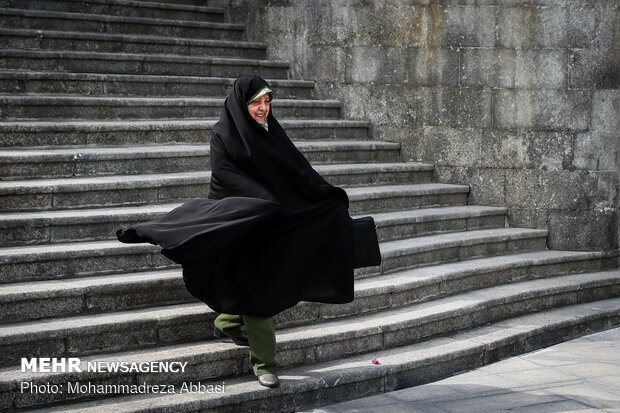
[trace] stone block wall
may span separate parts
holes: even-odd
[[[211,4],[228,7],[230,19],[248,21],[248,38],[268,42],[270,57],[293,62],[291,77],[316,80],[320,96],[343,100],[345,117],[373,121],[375,138],[401,142],[407,160],[434,161],[440,181],[472,185],[471,203],[509,206],[511,225],[550,228],[549,247],[555,249],[614,249],[618,247],[620,144],[620,2],[613,0],[342,0],[259,1],[255,0],[213,0]]]

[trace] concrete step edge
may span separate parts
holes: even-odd
[[[0,214],[0,227],[5,233],[0,238],[0,247],[11,247],[33,245],[46,245],[60,243],[115,239],[115,230],[133,224],[158,219],[181,204],[176,203],[133,207],[117,207],[74,210],[59,210],[9,213]],[[499,207],[479,207],[466,205],[453,207],[432,207],[410,210],[396,211],[392,214],[374,215],[379,241],[385,241],[444,233],[466,231],[487,228],[500,228],[506,226],[507,209]]]
[[[0,182],[0,195],[3,199],[5,210],[14,212],[56,210],[76,210],[131,205],[143,205],[187,201],[207,194],[210,182],[211,171],[202,171],[169,174],[114,175],[91,177],[86,178],[78,177],[63,179],[43,179]],[[431,184],[427,183],[388,185],[374,185],[370,181],[364,186],[342,185],[348,195],[351,214],[369,214],[383,210],[412,209],[435,206],[465,205],[469,188],[465,186],[446,184]],[[349,176],[335,173],[326,177],[346,178]],[[148,194],[149,198],[136,196],[139,190]]]
[[[396,287],[411,282],[421,282],[425,279],[431,279],[442,280],[468,274],[474,269],[485,272],[500,271],[507,268],[520,267],[558,263],[568,260],[585,260],[609,257],[609,253],[573,251],[547,250],[508,255],[500,257],[480,258],[426,267],[405,270],[356,281],[356,294],[386,283],[391,286]],[[181,280],[181,270],[164,270],[106,275],[73,279],[37,281],[0,285],[0,295],[2,301],[6,302],[23,295],[33,295],[40,297],[46,294],[69,295],[83,287],[87,288],[91,291],[99,290],[106,291],[115,285],[124,285],[132,282],[147,283],[157,280]]]
[[[0,181],[0,195],[5,194],[45,193],[69,191],[103,190],[112,189],[145,188],[156,186],[168,186],[193,183],[200,184],[208,184],[210,181],[211,171],[199,171],[197,172],[187,172],[163,174],[121,175],[59,179],[38,179],[23,181]],[[351,200],[362,200],[370,196],[374,199],[395,196],[402,196],[453,193],[465,193],[469,192],[469,187],[461,185],[431,183],[427,184],[396,185],[353,187],[345,189]]]
[[[363,314],[353,318],[338,318],[323,320],[319,323],[285,328],[278,331],[279,347],[284,349],[298,347],[296,340],[303,340],[316,344],[326,343],[350,335],[361,338],[378,328],[383,332],[388,332],[409,327],[413,328],[412,323],[421,325],[447,318],[462,316],[468,313],[475,313],[510,303],[524,302],[528,299],[544,296],[586,292],[590,288],[620,286],[620,270],[614,269],[600,272],[573,274],[523,281],[502,285],[498,285],[423,302],[410,306],[386,309],[368,314]],[[142,324],[174,323],[176,319],[198,316],[213,312],[202,303],[187,303],[112,313],[92,314],[0,325],[0,345],[18,345],[45,337],[49,339],[99,332]],[[157,352],[161,349],[156,347],[151,352]]]
[[[620,269],[600,272],[568,275],[546,279],[531,280],[466,292],[453,297],[441,298],[413,306],[388,310],[347,319],[338,319],[312,325],[287,328],[277,331],[279,352],[307,346],[314,347],[330,343],[358,338],[388,334],[411,329],[427,324],[438,323],[442,320],[457,319],[477,312],[484,319],[473,323],[473,327],[503,319],[505,314],[494,314],[490,309],[547,296],[560,296],[613,285],[620,286]],[[119,313],[112,316],[93,315],[73,317],[65,320],[60,319],[43,323],[27,323],[0,327],[0,339],[6,343],[8,339],[14,344],[39,337],[46,332],[55,337],[63,337],[84,330],[94,331],[117,325],[119,320],[130,323],[141,323],[135,319],[144,311],[136,309],[129,317]],[[230,352],[231,346],[221,347],[208,342],[181,344],[157,348],[83,357],[87,359],[118,359],[130,355],[134,361],[156,361],[174,358],[204,357],[210,352]],[[149,314],[148,319],[155,323],[165,320],[169,321],[173,315],[205,312],[206,306],[199,304],[184,304],[169,306]],[[0,369],[0,388],[12,387],[16,381],[45,380],[51,378],[49,373],[22,373],[9,367]],[[524,312],[516,311],[518,316]],[[86,375],[82,379],[91,378]]]
[[[204,156],[209,156],[210,148],[208,144],[171,144],[167,145],[131,146],[114,147],[42,148],[7,149],[0,152],[0,163],[16,164],[26,162],[61,162],[87,160],[132,159]],[[332,140],[328,141],[293,141],[296,147],[305,152],[332,150],[349,150],[400,149],[400,144],[394,142],[362,140]],[[360,169],[373,168],[397,169],[408,170],[414,169],[421,170],[433,170],[433,165],[419,162],[404,162],[402,163],[387,163],[357,164],[353,163],[332,165],[340,170],[348,170],[354,172]]]
[[[423,183],[425,184],[403,185],[388,185],[365,187],[359,187],[345,188],[350,200],[371,199],[384,197],[393,195],[396,196],[404,196],[414,194],[418,195],[431,194],[461,193],[465,194],[469,192],[469,186],[456,184],[432,183]]]
[[[447,295],[447,291],[438,292],[446,288],[439,287],[448,282],[470,277],[493,274],[492,283],[512,282],[526,279],[553,276],[558,274],[530,275],[533,267],[547,268],[551,265],[575,263],[609,258],[609,254],[601,252],[557,251],[538,251],[487,258],[480,258],[400,271],[359,280],[355,284],[355,295],[357,300],[388,294],[400,294],[405,291],[417,289],[436,292],[423,297],[419,294],[412,294],[410,301],[421,302],[439,296]],[[121,293],[136,288],[147,291],[153,288],[159,288],[163,285],[183,285],[181,270],[176,269],[97,276],[73,279],[37,281],[0,285],[0,303],[5,305],[36,300],[82,297],[82,301],[86,302],[90,296],[101,294]],[[509,279],[499,276],[503,271],[524,270],[528,275],[511,275]],[[346,316],[346,311],[333,317]],[[463,283],[456,283],[457,287],[463,289]],[[454,289],[451,294],[463,291]]]
[[[0,213],[0,228],[20,227],[27,224],[35,226],[42,225],[85,224],[110,220],[132,220],[139,221],[139,217],[160,216],[181,205],[179,203],[130,207],[117,207],[75,210],[44,211]],[[374,218],[378,228],[389,225],[395,225],[414,222],[423,222],[494,215],[504,215],[508,214],[508,209],[503,207],[492,207],[468,205],[464,206],[425,208],[407,211],[398,211],[376,214],[371,214]]]
[[[183,156],[189,157],[194,156],[202,156],[209,155],[210,151],[209,145],[204,144],[200,145],[190,145],[181,144],[177,145],[161,145],[125,147],[93,147],[71,148],[31,148],[3,150],[0,154],[0,162],[14,164],[25,162],[59,162],[87,160],[132,159],[155,158],[163,158]]]
[[[97,120],[87,121],[81,120],[50,122],[52,121],[14,121],[0,122],[0,132],[6,133],[15,132],[82,132],[117,131],[172,130],[187,130],[198,129],[211,130],[219,119],[198,119],[188,120],[184,119],[152,120]],[[370,126],[370,122],[350,120],[327,120],[311,119],[307,120],[285,119],[278,122],[286,129],[315,127],[320,128],[340,128],[357,127],[366,128]]]
[[[448,248],[460,245],[470,245],[484,243],[504,242],[510,240],[519,240],[545,237],[549,231],[523,228],[500,228],[457,232],[453,233],[439,234],[401,240],[380,242],[381,255],[384,259],[409,254],[413,251],[425,252],[430,250]],[[126,255],[138,253],[149,253],[155,251],[159,251],[159,247],[148,244],[124,244],[114,240],[105,240],[103,241],[89,241],[0,248],[0,263],[23,262],[34,262],[51,259],[70,258],[84,258],[105,255]]]
[[[157,82],[166,83],[203,83],[222,84],[232,86],[236,78],[216,77],[186,76],[164,75],[142,75],[103,73],[83,73],[61,72],[37,71],[20,71],[16,70],[2,69],[0,72],[0,79],[15,79],[26,80],[33,79],[42,80],[46,79],[70,81],[71,80],[83,80],[125,82],[136,82],[153,83]],[[295,87],[314,88],[315,82],[310,80],[265,79],[271,86],[278,87]]]
[[[284,61],[274,60],[250,59],[219,57],[202,57],[171,55],[129,53],[110,53],[48,50],[47,51],[14,49],[0,49],[0,57],[40,58],[82,60],[91,59],[112,61],[116,62],[124,60],[137,61],[143,63],[193,63],[217,65],[254,65],[262,67],[289,68],[289,63]]]
[[[75,210],[132,205],[154,204],[187,201],[207,194],[211,175],[210,171],[157,174],[127,175],[112,175],[83,178],[75,177],[64,179],[42,179],[0,182],[0,195],[3,199],[5,210],[14,212],[56,210]],[[353,182],[342,186],[348,194],[350,214],[370,214],[386,210],[413,209],[435,206],[444,206],[465,205],[469,187],[459,185],[424,183],[407,184],[373,185],[370,181],[364,186],[354,186]],[[337,180],[347,179],[349,175],[330,172],[328,179],[333,176]],[[137,197],[137,191],[142,191],[150,197]],[[417,174],[427,174],[428,172],[414,172],[406,173]],[[372,173],[363,176],[372,177]]]
[[[220,7],[206,6],[200,6],[160,1],[162,2],[144,1],[120,0],[64,0],[77,3],[87,3],[109,5],[131,6],[141,8],[149,8],[166,9],[201,12],[225,15],[225,9]]]
[[[584,335],[614,327],[620,324],[620,299],[609,299],[548,310],[538,314],[524,315],[452,335],[393,349],[382,350],[302,367],[285,368],[279,371],[281,386],[275,390],[267,390],[258,385],[252,376],[226,380],[204,380],[191,383],[224,387],[225,391],[199,394],[182,394],[177,387],[175,394],[165,395],[110,397],[105,400],[84,402],[47,408],[46,412],[90,413],[115,411],[120,413],[141,412],[188,412],[192,411],[215,412],[233,408],[238,412],[253,412],[260,408],[272,411],[296,411],[427,383],[513,356],[541,348]],[[370,359],[380,359],[380,365],[371,364]]]
[[[393,225],[411,221],[420,222],[425,222],[429,220],[443,220],[476,216],[499,215],[506,215],[509,211],[507,207],[502,207],[479,205],[463,205],[459,206],[438,207],[430,208],[425,208],[401,211],[378,213],[373,213],[372,215],[378,225]]]
[[[57,150],[25,151],[21,152],[9,150],[0,153],[0,167],[4,182],[26,182],[33,179],[70,179],[82,177],[120,176],[165,173],[176,173],[180,171],[210,171],[210,152],[208,147],[184,150],[179,146],[166,149],[142,150],[85,150],[71,151]],[[294,142],[300,151],[313,163],[316,170],[337,185],[344,186],[390,183],[410,183],[431,182],[433,165],[398,162],[400,145],[396,144],[352,144],[316,145]],[[172,164],[161,163],[169,160],[176,162]]]
[[[506,227],[504,228],[495,228],[436,234],[413,238],[408,238],[384,242],[380,243],[382,257],[385,259],[402,255],[407,253],[412,250],[420,251],[435,250],[439,244],[444,248],[449,248],[459,246],[467,246],[481,243],[494,242],[505,242],[511,240],[521,240],[533,238],[546,238],[548,234],[548,230],[544,229]]]
[[[110,42],[115,41],[123,43],[142,43],[172,45],[186,45],[218,47],[256,49],[266,50],[267,44],[258,42],[238,41],[232,41],[216,39],[206,39],[169,36],[138,34],[108,33],[67,31],[36,29],[4,28],[0,28],[0,36],[27,37],[35,37],[39,39],[53,38],[58,39],[87,40],[93,40]]]
[[[222,107],[224,103],[225,98],[179,97],[122,97],[100,96],[84,96],[76,95],[72,96],[60,95],[41,95],[37,96],[29,95],[0,95],[0,104],[5,105],[27,105],[38,106],[61,105],[116,106],[130,107],[133,106],[171,106],[181,108],[187,106],[215,106]],[[282,107],[333,107],[338,108],[342,105],[340,101],[331,99],[276,99],[271,104],[273,108]]]
[[[86,20],[98,22],[136,24],[141,24],[159,26],[172,26],[187,27],[206,28],[236,31],[241,31],[245,30],[245,25],[235,23],[201,22],[189,20],[174,20],[168,19],[146,18],[119,16],[100,14],[76,13],[64,12],[42,11],[25,9],[5,8],[0,8],[0,15],[15,16],[27,18],[32,17],[72,20],[82,21]]]
[[[0,185],[0,192],[5,194],[11,191],[10,187],[17,188],[21,182],[29,186],[32,179],[72,179],[121,176],[139,176],[143,174],[154,174],[158,171],[128,168],[134,163],[141,161],[163,161],[167,159],[175,159],[179,161],[192,161],[192,158],[200,158],[200,164],[192,166],[189,170],[199,173],[209,174],[210,170],[208,165],[210,153],[207,149],[189,152],[171,150],[164,152],[89,152],[83,151],[74,155],[67,153],[38,153],[13,155],[13,159],[0,155],[0,167],[10,170],[14,168],[31,168],[17,175],[7,172],[3,182],[7,185]],[[362,182],[352,182],[347,186],[376,184],[384,182],[386,178],[400,174],[429,173],[433,171],[432,167],[410,163],[394,163],[378,162],[373,159],[353,160],[360,163],[351,163],[350,155],[360,152],[363,154],[369,152],[377,154],[386,152],[398,155],[399,146],[385,145],[338,147],[305,147],[298,145],[300,151],[312,160],[316,156],[327,154],[319,163],[315,162],[314,169],[327,178],[335,179],[345,176],[349,178],[371,174],[382,174],[383,181],[366,180]],[[106,162],[122,162],[126,162],[128,167],[110,171],[104,168]],[[32,170],[37,163],[45,167],[47,172],[33,172]],[[337,156],[332,151],[346,151],[341,158]],[[180,168],[175,168],[167,172],[173,174]],[[82,165],[89,168],[86,172],[81,171]],[[99,165],[103,168],[101,172],[96,170]],[[402,179],[396,182],[405,183]],[[11,181],[17,185],[10,185]]]
[[[211,171],[199,171],[197,172],[185,172],[170,174],[117,175],[111,176],[90,177],[57,179],[39,179],[20,181],[0,181],[0,194],[31,193],[55,193],[69,191],[106,190],[113,189],[141,188],[166,185],[170,186],[174,185],[195,183],[196,184],[208,184],[210,181]]]

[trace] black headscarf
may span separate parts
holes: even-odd
[[[117,233],[122,242],[149,242],[161,245],[163,254],[183,265],[184,279],[189,292],[218,312],[259,316],[272,316],[302,300],[332,303],[344,303],[353,300],[353,245],[347,195],[341,188],[333,187],[313,169],[307,160],[292,143],[270,110],[267,120],[268,132],[249,115],[247,101],[268,84],[259,76],[243,76],[238,78],[225,102],[220,121],[215,125],[211,140],[211,185],[208,199],[193,200],[172,211],[160,220],[143,223]]]
[[[332,186],[312,168],[307,160],[292,143],[270,109],[267,120],[269,127],[268,132],[250,116],[246,103],[257,91],[269,86],[267,82],[258,76],[242,76],[236,81],[230,94],[226,99],[223,112],[219,122],[214,127],[211,145],[212,178],[209,198],[218,199],[236,195],[247,196],[253,194],[266,199],[277,200],[281,208],[294,210],[311,205],[330,196],[339,196],[348,205],[348,199],[344,190]],[[238,188],[240,177],[228,174],[232,167],[231,162],[255,182],[251,184],[247,181]],[[256,184],[260,185],[268,194],[258,191]]]

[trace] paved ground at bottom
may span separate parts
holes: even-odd
[[[579,412],[620,412],[620,327],[576,339],[537,351],[508,359],[465,373],[433,383],[314,409],[305,413],[351,413],[355,412],[394,413],[468,413],[513,412],[534,413]]]

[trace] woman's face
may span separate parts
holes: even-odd
[[[270,98],[269,94],[265,94],[252,101],[248,106],[248,111],[250,115],[254,120],[260,124],[264,124],[266,118],[269,113],[270,107]]]

